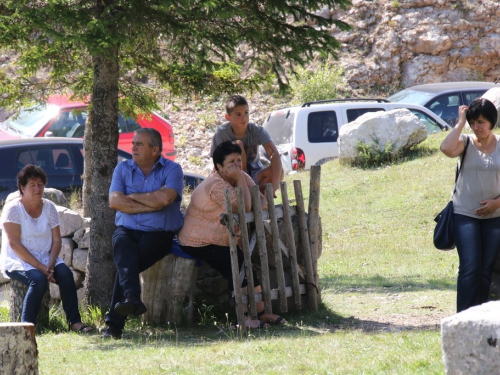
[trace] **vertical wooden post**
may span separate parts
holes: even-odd
[[[288,311],[287,299],[286,294],[286,286],[283,265],[281,250],[279,246],[279,232],[276,215],[273,196],[272,186],[269,182],[266,185],[266,195],[271,228],[272,234],[272,243],[274,254],[275,263],[278,286],[278,292],[280,307],[280,312],[284,313]]]
[[[292,277],[293,283],[293,290],[295,303],[295,307],[298,311],[302,308],[301,303],[300,284],[298,272],[299,268],[298,264],[295,244],[289,203],[286,182],[281,182],[281,192],[283,207],[283,216],[285,228],[286,238],[286,244],[288,248],[289,252],[289,259],[291,266]]]
[[[237,187],[236,190],[237,201],[238,207],[239,225],[241,232],[241,242],[242,250],[244,257],[244,266],[246,274],[247,284],[247,294],[249,299],[250,309],[250,314],[253,319],[257,318],[257,312],[256,307],[254,285],[251,259],[249,251],[249,240],[248,229],[246,221],[246,216],[244,200],[241,187]]]
[[[264,228],[262,214],[262,207],[260,199],[261,195],[259,190],[259,186],[254,186],[251,188],[252,204],[254,215],[254,219],[260,258],[262,275],[260,281],[263,295],[263,299],[265,306],[265,314],[272,314],[271,292],[270,283],[268,259]]]
[[[321,242],[320,231],[320,218],[319,214],[320,190],[321,166],[311,166],[310,173],[310,190],[309,195],[308,218],[308,223],[309,237],[311,249],[311,253],[315,283],[318,288],[318,298],[322,298],[319,290],[319,276],[317,271],[317,267],[319,248]]]
[[[299,228],[301,236],[301,243],[303,250],[306,269],[307,292],[310,309],[317,310],[318,306],[317,301],[317,286],[315,282],[311,253],[306,217],[300,180],[294,180],[294,187],[297,206],[297,213],[299,220]]]
[[[245,321],[242,300],[241,286],[239,282],[239,268],[237,254],[237,241],[235,235],[235,228],[233,220],[233,215],[231,201],[230,190],[225,188],[224,195],[225,193],[226,212],[228,223],[227,222],[229,233],[230,250],[232,269],[233,286],[235,298],[235,306],[239,328],[240,335],[242,336],[245,330]]]

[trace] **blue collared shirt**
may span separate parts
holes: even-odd
[[[123,226],[130,229],[145,231],[169,231],[176,232],[183,226],[183,216],[180,210],[180,206],[182,198],[183,184],[183,173],[180,165],[160,156],[158,161],[146,177],[133,159],[125,161],[118,164],[114,171],[109,191],[109,194],[116,191],[121,192],[126,195],[134,193],[146,193],[158,190],[164,186],[173,189],[177,192],[178,196],[173,203],[158,211],[152,212],[133,214],[123,213],[119,211],[116,212],[115,222],[116,226]]]

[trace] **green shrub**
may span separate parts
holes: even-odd
[[[293,96],[293,102],[296,104],[300,104],[306,102],[338,98],[339,90],[348,84],[343,74],[344,72],[344,68],[340,66],[333,66],[325,63],[314,71],[309,71],[303,68],[297,69],[297,75],[291,80],[290,85]]]
[[[394,153],[394,145],[389,140],[382,146],[378,138],[372,138],[373,142],[369,144],[366,144],[360,141],[359,140],[356,146],[356,150],[358,151],[358,159],[352,164],[367,167],[378,166],[382,164],[394,162],[398,155],[398,153]]]

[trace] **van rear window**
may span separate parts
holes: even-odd
[[[373,112],[384,111],[384,109],[380,108],[357,108],[355,109],[349,109],[346,111],[347,115],[347,119],[349,123],[350,122],[354,121],[363,114]]]
[[[287,110],[282,111],[284,112],[279,112],[273,116],[270,117],[268,121],[264,124],[264,128],[269,134],[271,138],[276,145],[291,143],[293,140],[293,130],[292,130],[295,114],[293,111]]]
[[[313,112],[309,113],[308,118],[307,128],[308,134],[308,139],[310,143],[336,142],[338,137],[338,124],[336,115],[335,111],[322,111],[320,112]]]

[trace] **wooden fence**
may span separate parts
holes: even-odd
[[[238,213],[232,213],[229,188],[225,190],[226,206],[226,213],[221,215],[221,220],[228,228],[230,243],[235,305],[240,331],[244,331],[244,306],[249,306],[249,313],[253,318],[257,317],[256,302],[264,301],[266,315],[272,313],[272,300],[278,300],[280,313],[288,312],[288,297],[293,297],[294,306],[296,310],[304,309],[317,310],[320,297],[317,269],[318,254],[321,243],[321,233],[319,212],[321,167],[311,167],[308,215],[305,210],[301,182],[297,180],[293,181],[296,205],[290,207],[286,182],[281,183],[282,204],[275,206],[271,184],[266,185],[267,210],[262,209],[259,189],[257,185],[251,189],[252,212],[245,212],[241,188],[236,188]],[[261,273],[260,281],[262,293],[254,292],[251,258],[256,246],[258,248]],[[277,280],[277,288],[271,290],[268,260],[268,251],[272,251],[274,256]],[[287,258],[290,264],[292,285],[288,287],[285,282],[285,273],[283,265],[283,257]],[[295,244],[292,218],[295,214],[298,218],[299,241]],[[244,266],[240,272],[238,265],[237,250],[238,244],[244,255]],[[280,237],[277,222],[282,219],[284,224],[284,244]],[[266,231],[271,235],[272,248],[268,250],[266,242]],[[247,281],[247,294],[242,293],[241,287],[245,274]],[[304,259],[297,259],[297,251],[300,247]],[[241,231],[237,235],[237,225]],[[306,297],[304,305],[302,296]]]

